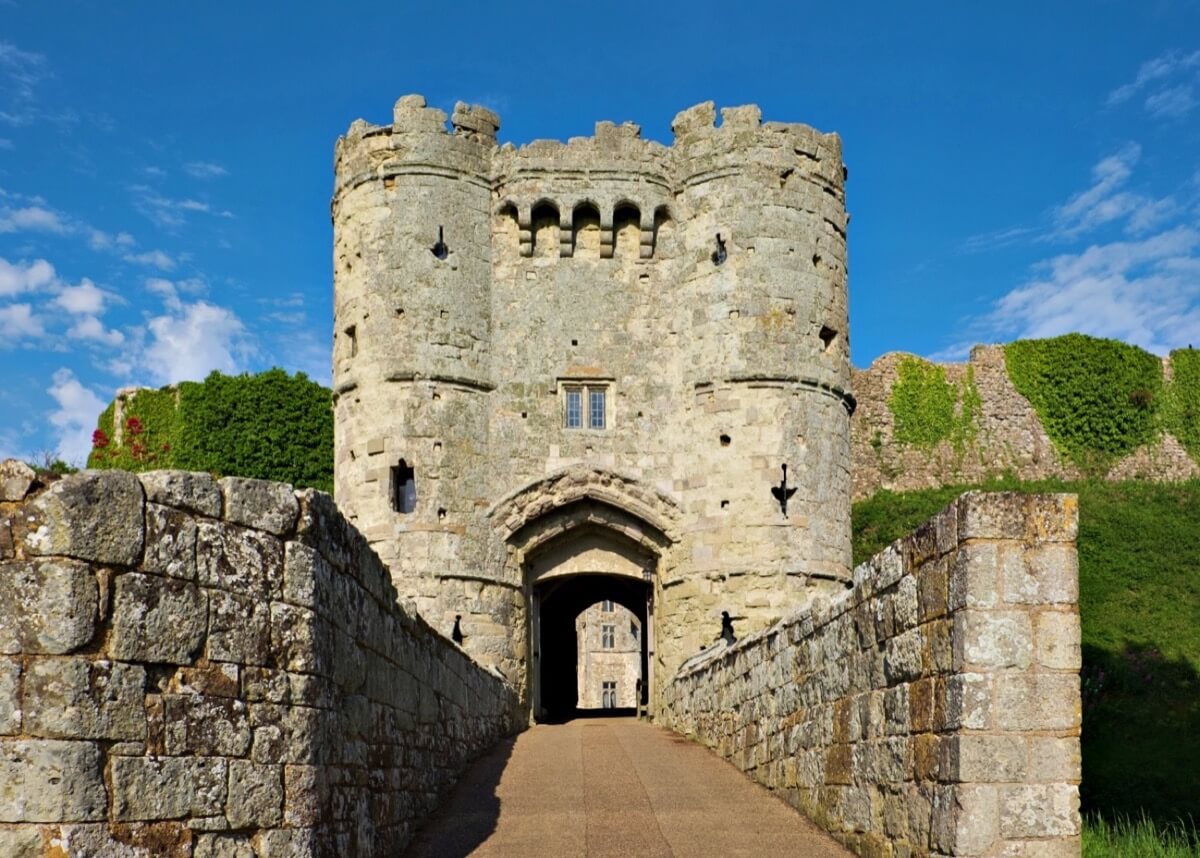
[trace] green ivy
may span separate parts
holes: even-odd
[[[185,382],[174,388],[141,390],[125,399],[121,444],[116,443],[114,404],[101,413],[88,466],[139,471],[161,468],[176,468],[273,480],[332,492],[333,426],[330,391],[299,373],[293,376],[278,368],[255,375],[228,376],[214,371],[203,383]],[[130,417],[137,421],[130,432]]]
[[[913,356],[905,356],[897,366],[897,379],[889,393],[888,404],[894,419],[894,435],[897,442],[925,449],[931,448],[943,441],[949,441],[959,453],[975,439],[982,403],[974,381],[973,368],[969,368],[962,384],[954,384],[947,379],[944,367]]]
[[[93,447],[88,459],[88,467],[140,471],[175,467],[174,450],[177,439],[177,397],[175,389],[167,387],[157,390],[140,390],[133,394],[120,397],[122,408],[122,424],[118,433],[115,425],[116,401],[101,414],[97,431],[93,438]],[[119,433],[121,442],[117,443]]]
[[[1200,458],[1200,350],[1189,348],[1172,351],[1170,355],[1173,377],[1164,397],[1163,427],[1176,437],[1193,458]]]
[[[1062,454],[1088,474],[1103,474],[1119,458],[1155,438],[1163,388],[1160,358],[1134,346],[1110,339],[1100,339],[1080,334],[1070,334],[1050,339],[1014,341],[1005,347],[1007,370],[1016,389],[1032,404],[1047,434]]]

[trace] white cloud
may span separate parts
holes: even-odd
[[[168,272],[176,267],[176,260],[162,250],[153,250],[137,254],[125,254],[122,259],[128,262],[155,267]]]
[[[0,256],[0,296],[12,296],[28,291],[37,291],[55,282],[56,276],[54,266],[44,259],[38,259],[30,263],[11,263]]]
[[[177,286],[166,280],[152,279],[147,282],[147,288],[163,298],[167,313],[149,319],[146,325],[149,335],[141,360],[145,370],[160,384],[172,383],[184,380],[201,380],[214,369],[229,373],[240,372],[244,361],[254,350],[244,325],[233,311],[204,301],[186,303],[179,300]]]
[[[1170,85],[1170,79],[1177,79],[1200,65],[1200,50],[1187,54],[1171,51],[1144,63],[1140,68],[1134,80],[1111,91],[1106,102],[1110,108],[1125,103],[1143,91],[1150,91],[1144,103],[1146,110],[1152,115],[1162,117],[1177,117],[1189,112],[1196,103],[1189,85]]]
[[[196,178],[203,179],[209,179],[224,176],[228,174],[227,169],[221,165],[212,162],[194,161],[185,164],[183,168],[188,174]]]
[[[39,54],[22,50],[7,42],[0,42],[0,79],[4,80],[9,99],[13,102],[22,104],[33,100],[36,85],[48,74],[45,57]],[[24,124],[18,121],[10,121],[10,124]],[[19,115],[12,118],[19,120]]]
[[[97,315],[103,312],[105,302],[113,296],[100,289],[88,278],[84,278],[78,286],[65,286],[54,300],[55,304],[70,313],[77,315]]]
[[[86,315],[81,318],[67,330],[67,335],[69,339],[95,342],[103,345],[114,346],[122,344],[126,337],[118,330],[105,328],[102,322],[94,315]]]
[[[1100,160],[1092,169],[1093,185],[1071,197],[1067,202],[1053,209],[1051,215],[1054,228],[1051,238],[1073,238],[1104,225],[1122,223],[1126,232],[1133,235],[1141,235],[1161,224],[1177,211],[1177,204],[1171,197],[1154,199],[1125,188],[1141,155],[1141,146],[1130,142],[1115,153]]]
[[[68,227],[59,214],[49,209],[38,206],[30,206],[17,209],[5,208],[0,208],[0,233],[9,233],[23,231],[35,231],[62,234],[68,231]]]
[[[981,326],[993,335],[1039,338],[1075,332],[1120,339],[1159,353],[1191,343],[1200,343],[1200,256],[1200,230],[1181,225],[1145,239],[1094,245],[1079,253],[1059,255],[1037,266],[1035,278],[1002,297]]]
[[[91,435],[96,426],[98,417],[107,404],[79,381],[71,370],[62,368],[54,373],[52,386],[47,390],[59,407],[48,416],[50,421],[57,431],[57,455],[69,463],[83,465],[91,448]]]
[[[0,149],[5,150],[11,150],[15,148],[15,145],[11,139],[5,138],[0,138]]]
[[[1196,105],[1197,101],[1193,87],[1189,85],[1180,85],[1149,95],[1145,101],[1145,108],[1152,116],[1163,118],[1181,118],[1191,111]]]
[[[21,339],[42,337],[45,333],[44,320],[38,315],[34,313],[31,305],[27,303],[0,306],[0,348],[14,344]]]
[[[102,230],[88,227],[88,242],[91,249],[98,251],[108,250],[115,247],[122,248],[130,248],[136,245],[136,240],[129,232],[119,232],[115,236]]]

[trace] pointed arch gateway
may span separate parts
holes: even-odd
[[[536,720],[554,720],[572,716],[576,712],[579,643],[576,636],[576,618],[591,605],[608,599],[631,612],[639,624],[638,704],[646,706],[653,697],[655,652],[654,614],[661,564],[675,541],[678,510],[673,501],[629,478],[597,469],[570,469],[529,485],[502,500],[492,511],[522,583],[526,612],[528,698]]]

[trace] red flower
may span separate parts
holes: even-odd
[[[142,433],[144,427],[140,420],[135,417],[130,417],[126,423],[126,431],[132,436],[136,436]]]
[[[104,431],[100,429],[96,429],[93,433],[92,438],[92,444],[94,449],[99,449],[107,447],[110,442],[108,437]]]

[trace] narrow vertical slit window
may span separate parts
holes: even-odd
[[[612,600],[606,600],[608,599],[602,601],[602,611],[610,613],[614,611],[614,604]]]
[[[357,354],[357,347],[356,326],[352,325],[343,330],[348,341],[347,346],[348,357],[354,358]]]
[[[615,625],[605,624],[601,626],[602,648],[607,649],[613,649],[615,644]]]
[[[416,502],[415,470],[402,458],[397,465],[392,468],[392,504],[395,511],[402,514],[414,513]]]

